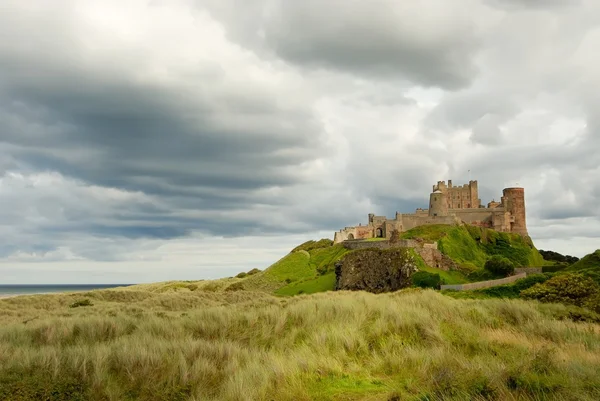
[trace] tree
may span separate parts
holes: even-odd
[[[494,255],[489,259],[485,262],[484,269],[497,276],[506,277],[513,274],[515,267],[513,263],[508,259],[504,257],[498,255]]]

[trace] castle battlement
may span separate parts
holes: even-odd
[[[453,186],[452,180],[448,180],[448,184],[444,181],[439,181],[433,185],[428,209],[417,208],[414,214],[396,213],[394,220],[383,216],[368,215],[368,224],[364,226],[347,227],[335,233],[334,242],[338,243],[346,240],[376,238],[389,238],[394,230],[403,232],[422,225],[445,224],[457,224],[464,223],[496,230],[502,232],[511,232],[526,236],[527,235],[524,188],[516,187],[504,189],[500,202],[492,201],[488,203],[487,207],[483,206],[478,195],[478,184],[476,180],[460,186]]]

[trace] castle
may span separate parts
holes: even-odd
[[[403,214],[396,212],[395,219],[388,219],[384,216],[368,215],[368,224],[364,226],[345,227],[334,234],[334,243],[350,240],[376,238],[390,238],[392,231],[403,232],[422,225],[445,224],[451,225],[464,223],[493,229],[497,231],[517,233],[524,236],[528,235],[526,224],[524,189],[519,187],[505,188],[500,202],[490,201],[485,208],[478,196],[478,186],[477,181],[471,181],[467,184],[454,187],[449,179],[447,186],[445,181],[438,181],[430,195],[429,209],[418,208],[414,214]]]

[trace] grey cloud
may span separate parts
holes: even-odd
[[[292,63],[315,69],[324,68],[368,78],[411,82],[426,86],[436,86],[448,89],[454,89],[468,86],[478,72],[473,59],[480,46],[476,21],[467,18],[452,5],[433,1],[401,4],[390,0],[366,2],[335,0],[325,2],[314,0],[295,2],[275,0],[242,5],[243,12],[232,6],[233,2],[208,2],[210,11],[226,22],[231,36],[236,40],[264,53],[266,49],[272,49],[276,54]],[[469,1],[462,6],[479,10],[478,3]]]
[[[196,10],[184,8],[182,15],[194,15],[198,26],[215,24],[215,35],[176,36],[177,20],[162,34],[172,50],[186,49],[171,62],[171,52],[149,52],[165,44],[156,36],[134,45],[117,35],[91,36],[68,1],[53,4],[53,12],[26,13],[16,7],[9,20],[0,18],[0,35],[11,39],[0,43],[0,192],[3,243],[0,255],[39,252],[58,259],[73,255],[94,260],[120,260],[170,241],[180,241],[200,235],[259,236],[333,230],[364,221],[368,212],[389,215],[425,206],[431,185],[440,178],[466,183],[468,169],[479,182],[482,201],[500,197],[502,187],[520,180],[527,188],[530,231],[543,234],[539,228],[551,223],[555,236],[596,235],[598,186],[598,78],[586,50],[575,62],[568,61],[594,20],[594,6],[554,8],[538,2],[536,9],[490,8],[490,2],[468,1],[469,14],[439,2],[266,1],[244,2],[221,1],[196,2]],[[562,119],[587,122],[586,132],[574,134],[552,124]],[[544,117],[515,124],[530,110],[544,110]],[[61,172],[51,185],[39,187],[44,173]],[[226,47],[212,57],[194,58],[220,45]],[[24,175],[21,184],[9,181],[14,172]],[[562,189],[574,192],[574,197],[561,198]],[[187,2],[173,3],[173,7],[187,7]],[[561,142],[561,133],[573,139]],[[444,88],[424,92],[423,87]],[[215,20],[207,20],[205,8]]]

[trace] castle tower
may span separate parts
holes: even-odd
[[[526,236],[528,235],[526,224],[526,216],[524,192],[524,188],[516,187],[511,188],[505,188],[503,191],[503,199],[505,206],[505,210],[511,213],[511,232]]]
[[[446,193],[441,191],[439,189],[430,194],[430,199],[429,216],[448,216],[448,202]]]

